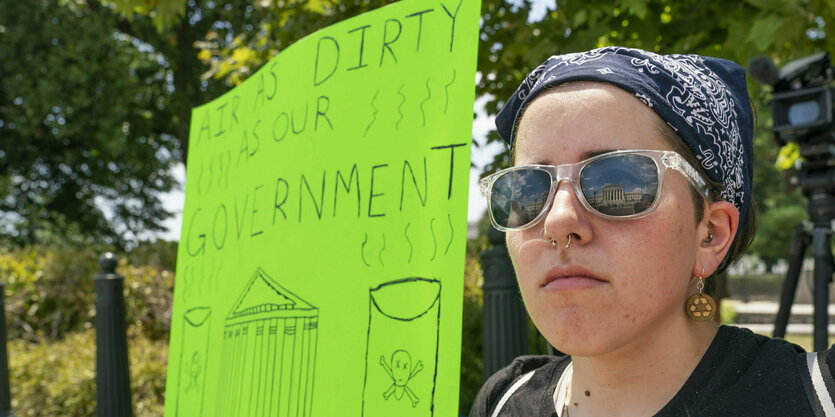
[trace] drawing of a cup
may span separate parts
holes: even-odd
[[[187,310],[184,316],[182,347],[180,358],[177,397],[175,416],[185,415],[199,417],[203,415],[203,405],[208,348],[209,343],[211,311],[210,307],[197,307]]]
[[[422,278],[407,278],[384,283],[369,291],[369,325],[368,329],[362,411],[363,416],[433,416],[437,364],[441,284],[438,280]]]

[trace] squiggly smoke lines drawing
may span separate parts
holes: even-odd
[[[409,255],[408,262],[410,263],[412,259],[413,251],[413,245],[408,235],[408,230],[411,224],[412,223],[408,223],[404,231],[404,235],[406,239],[409,246]]]
[[[366,233],[363,241],[361,245],[361,258],[363,262],[365,265],[370,267],[370,265],[366,260],[364,250],[365,252],[365,247],[368,241],[368,234]]]
[[[396,123],[396,130],[399,130],[399,125],[402,120],[404,117],[404,115],[402,111],[402,108],[406,100],[406,96],[401,92],[405,84],[404,84],[400,86],[400,87],[397,91],[398,95],[402,96],[402,100],[398,108],[398,113],[400,116]]]
[[[450,239],[445,250],[444,256],[445,255],[446,255],[453,241],[454,231],[454,230],[451,218],[451,214],[448,214],[448,219],[450,227]]]
[[[420,107],[422,119],[422,126],[426,127],[426,115],[423,107],[425,103],[429,101],[432,97],[429,83],[429,79],[427,77],[426,84],[427,92],[428,96],[423,100],[421,102],[419,107]]]
[[[433,217],[429,222],[429,227],[432,238],[432,253],[429,260],[434,261],[438,255],[439,249],[439,240],[440,236],[435,232],[435,223],[437,219]],[[407,263],[411,263],[414,257],[416,244],[410,235],[410,229],[413,222],[408,222],[403,230],[403,236],[409,248]],[[447,214],[447,218],[450,231],[449,239],[444,249],[444,256],[448,254],[454,241],[455,231],[451,214]],[[363,264],[368,267],[371,266],[366,256],[366,250],[369,243],[369,234],[365,233],[361,244],[360,253]],[[385,262],[383,259],[383,254],[387,248],[386,235],[381,233],[382,244],[377,253],[377,258],[381,266],[385,266]],[[419,238],[418,244],[425,241]]]
[[[432,256],[429,261],[434,260],[437,250],[437,240],[434,229],[434,224],[435,218],[430,219],[430,229],[433,239],[433,249]]]
[[[376,93],[374,95],[370,103],[370,105],[373,110],[372,117],[373,115],[373,117],[371,121],[367,126],[365,130],[365,132],[363,136],[364,137],[366,136],[370,128],[374,123],[376,121],[378,110],[374,104],[378,95],[380,90],[378,89]]]
[[[208,169],[208,183],[206,186],[207,190],[211,190],[214,178],[214,159],[209,160]]]
[[[386,245],[385,234],[382,235],[383,244],[378,254],[378,258],[380,262],[380,263],[383,267],[384,265],[382,258],[382,254],[385,249],[386,249]]]
[[[453,70],[453,75],[452,79],[449,83],[445,85],[445,102],[444,109],[443,113],[446,114],[447,113],[449,98],[449,87],[454,83],[456,78],[456,73],[454,68]]]
[[[202,161],[201,161],[197,179],[198,194],[202,196],[202,188],[203,168],[204,165]]]
[[[224,158],[231,167],[231,153],[227,150],[225,153],[221,154],[222,156],[218,158],[220,175],[223,177],[224,181],[223,185],[224,189],[228,189],[229,185],[229,176],[223,174],[224,170]]]

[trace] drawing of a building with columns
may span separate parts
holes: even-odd
[[[218,406],[216,415],[248,417],[306,417],[311,415],[317,342],[319,310],[280,285],[258,267],[226,318],[223,341],[220,389],[217,396]]]

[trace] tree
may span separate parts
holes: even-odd
[[[827,36],[826,29],[832,25],[831,3],[820,0],[751,0],[736,2],[685,0],[678,1],[640,0],[602,1],[557,0],[556,8],[540,21],[530,22],[530,2],[514,7],[501,0],[486,0],[482,7],[482,26],[478,68],[482,75],[477,86],[477,95],[492,95],[486,106],[487,112],[495,115],[526,74],[549,55],[582,51],[608,45],[623,45],[664,53],[695,53],[726,58],[744,64],[755,55],[766,54],[780,64],[820,51],[835,51],[835,38]],[[771,116],[768,104],[769,89],[749,81],[749,89],[759,110],[754,142],[755,168],[754,193],[760,208],[760,232],[748,253],[759,254],[769,263],[786,256],[793,232],[792,226],[804,218],[805,208],[799,192],[784,193],[784,175],[774,165],[779,150],[770,133]],[[509,162],[508,152],[504,152],[485,168],[485,174],[505,167]],[[495,132],[490,132],[488,142],[501,140]]]
[[[231,0],[223,3],[205,0],[37,0],[26,5],[10,0],[0,0],[5,12],[0,17],[0,77],[0,215],[4,220],[0,234],[17,242],[37,241],[39,233],[96,237],[119,243],[125,234],[158,229],[165,214],[156,196],[173,185],[167,168],[177,161],[186,162],[190,108],[216,97],[238,83],[294,41],[318,29],[385,4],[387,0],[299,0],[279,1]],[[815,52],[834,49],[835,41],[825,33],[832,18],[826,0],[748,0],[743,2],[634,0],[561,0],[540,21],[531,20],[532,1],[484,0],[482,8],[477,95],[489,95],[485,110],[494,115],[527,73],[551,54],[573,52],[616,43],[667,53],[699,53],[728,58],[743,63],[756,54],[768,54],[780,63]],[[771,197],[782,188],[781,177],[768,160],[759,160],[759,155],[777,155],[767,133],[758,132],[756,143],[758,159],[756,196],[760,198],[764,225],[769,224],[767,211],[786,202],[800,204],[797,200]],[[485,168],[487,174],[508,164],[506,152]],[[749,85],[761,107],[768,96],[762,86]],[[110,220],[95,202],[97,198],[113,207]],[[760,118],[767,127],[770,114],[761,110]],[[500,140],[493,131],[488,141]]]
[[[96,236],[117,242],[120,229],[160,229],[157,220],[166,214],[155,194],[170,189],[173,181],[166,168],[176,153],[172,138],[159,130],[154,113],[163,112],[166,79],[154,69],[153,56],[144,53],[128,39],[114,36],[115,18],[78,7],[58,7],[57,1],[41,0],[25,3],[4,0],[0,6],[4,11],[0,18],[0,94],[0,196],[0,215],[3,219],[1,234],[15,242],[25,243],[47,238],[51,234]],[[97,200],[109,203],[116,224],[108,221]]]
[[[170,215],[163,208],[158,195],[174,187],[170,166],[186,158],[190,108],[224,93],[228,87],[223,81],[199,78],[208,68],[198,60],[194,44],[212,30],[225,38],[254,30],[247,22],[260,19],[249,0],[233,0],[217,6],[213,1],[182,1],[183,19],[161,18],[171,3],[159,2],[150,16],[118,13],[113,4],[92,0],[34,0],[30,2],[0,0],[0,107],[0,239],[20,244],[57,240],[83,244],[95,241],[121,245],[136,238],[141,232],[162,230],[162,221]],[[130,1],[120,1],[121,7],[134,7]]]

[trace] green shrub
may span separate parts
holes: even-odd
[[[30,247],[6,252],[0,252],[0,280],[5,281],[7,285],[6,296],[6,312],[8,320],[8,336],[12,339],[23,338],[30,341],[37,341],[45,338],[55,340],[70,332],[88,329],[92,324],[94,290],[92,278],[98,268],[95,251],[88,249]]]
[[[462,341],[462,349],[460,379],[459,406],[460,410],[468,413],[483,382],[482,325],[482,319],[483,293],[481,289],[483,281],[483,276],[479,258],[468,256],[466,260],[463,308]]]
[[[95,415],[95,337],[93,331],[72,334],[59,342],[38,344],[22,340],[13,340],[8,344],[12,407],[18,417],[62,416],[73,417],[90,416]]]
[[[124,289],[126,308],[126,320],[129,326],[129,335],[134,336],[143,336],[155,340],[163,340],[168,341],[171,322],[174,281],[174,272],[167,270],[162,270],[148,266],[139,266],[127,265],[125,261],[121,261],[117,271],[124,276]]]
[[[722,324],[726,324],[733,325],[737,323],[737,319],[738,315],[734,304],[727,302],[723,302],[720,304],[721,314],[721,318]]]
[[[98,257],[105,251],[97,248],[29,247],[0,252],[0,280],[8,282],[6,294],[9,341],[8,346],[13,408],[17,416],[95,416],[95,307],[94,276],[99,272]],[[177,246],[163,243],[121,256],[116,272],[123,275],[133,400],[135,416],[162,416],[163,410],[169,333],[174,281],[172,254]],[[131,260],[143,262],[131,265]]]
[[[95,415],[96,398],[95,375],[95,331],[89,330],[71,334],[59,341],[54,342],[34,343],[22,340],[13,340],[8,344],[9,355],[12,407],[17,417],[51,417],[55,416],[86,417]],[[162,416],[163,410],[168,345],[166,341],[156,341],[141,337],[129,339],[129,352],[133,406],[136,417]]]
[[[93,277],[99,272],[98,257],[105,251],[93,249],[29,247],[0,253],[0,281],[7,282],[6,299],[6,310],[8,325],[8,335],[11,340],[21,338],[34,342],[59,339],[69,333],[93,328],[95,313],[95,294]],[[156,255],[147,245],[136,248],[137,254],[120,255],[120,261],[116,271],[125,277],[124,282],[127,319],[133,336],[143,335],[156,340],[167,340],[170,324],[174,279],[173,270],[165,267],[173,265],[171,252],[176,250],[176,245],[161,243],[149,247],[160,249]],[[132,259],[149,263],[129,264]]]

